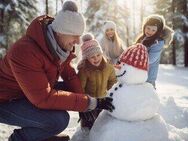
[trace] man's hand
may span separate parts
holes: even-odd
[[[110,97],[106,97],[102,98],[97,98],[97,107],[96,108],[100,109],[104,109],[109,111],[112,112],[115,108],[112,103],[113,99]]]

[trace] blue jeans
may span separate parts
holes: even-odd
[[[21,127],[21,129],[15,129],[13,133],[10,137],[10,141],[40,141],[44,139],[48,138],[61,132],[68,126],[69,120],[70,119],[69,115],[67,111],[59,110],[45,110],[37,108],[28,101],[29,100],[23,99],[19,99],[21,100],[14,100],[10,102],[2,103],[0,103],[0,123],[4,123],[6,124],[13,125]]]

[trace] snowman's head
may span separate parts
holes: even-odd
[[[141,44],[137,44],[130,47],[125,51],[124,51],[120,57],[119,62],[119,63],[116,67],[116,74],[117,78],[120,83],[132,84],[136,84],[143,83],[147,80],[148,76],[148,55],[147,50],[145,46]]]

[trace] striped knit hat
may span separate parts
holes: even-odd
[[[89,33],[87,34],[85,34],[82,38],[83,43],[81,47],[82,54],[82,58],[83,60],[90,57],[95,54],[98,53],[102,54],[103,53],[100,45],[96,39],[94,39],[93,35]]]
[[[123,62],[127,64],[137,68],[140,69],[148,71],[148,55],[146,47],[142,44],[139,43],[130,47],[126,50],[124,51],[120,57],[120,62]]]

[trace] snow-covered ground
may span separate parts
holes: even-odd
[[[175,67],[171,65],[160,65],[159,73],[158,77],[157,86],[157,93],[159,94],[161,101],[160,113],[168,124],[173,125],[168,127],[171,128],[172,133],[177,133],[176,135],[172,134],[171,133],[171,138],[176,138],[178,139],[177,135],[181,136],[184,140],[184,141],[188,141],[188,68],[180,67]],[[63,133],[66,133],[72,136],[76,129],[78,117],[78,114],[75,112],[70,112],[71,119],[70,123],[68,127]],[[13,128],[9,126],[2,124],[0,124],[0,141],[6,141],[9,135],[10,135],[13,130]]]
[[[178,106],[187,107],[188,109],[188,68],[182,67],[175,67],[171,65],[160,65],[159,73],[158,74],[157,89],[158,93],[162,99],[162,100],[167,98],[170,96],[174,97],[175,101],[176,102]]]

